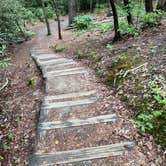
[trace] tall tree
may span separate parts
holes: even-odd
[[[128,24],[133,24],[131,12],[130,9],[131,11],[130,4],[130,0],[123,0],[125,8],[125,9],[127,12],[127,18]]]
[[[73,21],[75,16],[76,16],[76,1],[74,0],[68,0],[68,5],[69,19],[69,25],[71,25]]]
[[[58,26],[58,34],[60,41],[62,39],[61,28],[60,18],[60,14],[57,2],[55,1],[57,0],[53,0],[55,10],[57,18]]]
[[[45,21],[47,29],[47,35],[51,35],[50,25],[46,14],[45,7],[44,0],[41,0],[42,8]]]
[[[111,9],[110,11],[111,7],[110,0],[107,0],[108,10],[109,8],[107,16],[109,17],[112,16]]]
[[[159,9],[162,10],[166,11],[166,0],[158,0],[157,5],[156,9],[157,7],[158,11]]]
[[[152,12],[153,12],[153,4],[152,0],[145,0],[145,8],[147,13]]]
[[[92,14],[93,10],[93,0],[90,0],[90,11]]]
[[[76,11],[79,12],[80,12],[81,2],[81,0],[76,0]]]
[[[110,2],[113,14],[114,24],[114,28],[115,32],[114,41],[116,41],[121,38],[120,32],[119,29],[119,25],[118,16],[116,8],[114,1],[115,0],[110,0]]]

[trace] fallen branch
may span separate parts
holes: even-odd
[[[139,69],[140,68],[144,66],[147,66],[148,63],[147,62],[135,68],[128,70],[124,73],[123,78],[127,76],[127,74],[134,71]]]
[[[8,84],[9,82],[8,78],[6,78],[6,82],[5,83],[0,89],[0,91],[4,89]]]
[[[71,26],[68,27],[64,29],[65,31],[70,30],[75,28]]]

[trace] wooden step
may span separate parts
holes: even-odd
[[[56,70],[56,66],[57,67],[64,67],[70,65],[74,65],[78,64],[74,61],[70,61],[66,62],[54,65],[55,64],[53,64],[45,67],[46,72],[48,70],[50,69],[48,68],[53,68],[51,67],[55,66],[55,69],[51,69],[54,70]]]
[[[95,124],[100,123],[114,122],[116,119],[116,114],[112,114],[108,115],[104,115],[83,119],[71,119],[64,121],[47,122],[40,123],[39,126],[39,130],[48,130],[62,128],[74,127],[79,126]]]
[[[55,76],[60,74],[61,75],[65,75],[66,73],[70,73],[75,72],[73,73],[78,72],[86,71],[85,70],[85,68],[81,67],[76,67],[72,68],[66,69],[61,69],[52,71],[46,72],[44,76],[47,77]]]
[[[41,107],[44,109],[50,109],[55,108],[68,107],[82,105],[90,104],[96,102],[97,99],[93,97],[91,98],[79,100],[68,101],[60,102],[56,102],[48,104],[45,104]]]
[[[89,72],[86,70],[79,70],[77,71],[72,71],[60,73],[49,75],[45,75],[45,77],[53,77],[66,76],[72,75],[85,74]]]
[[[75,68],[64,69],[52,71],[47,72],[47,74],[51,74],[49,75],[53,74],[54,75],[55,74],[67,72],[76,71],[85,70],[85,68],[83,67],[73,67]]]
[[[55,55],[57,54],[46,53],[48,54],[44,53],[43,55],[42,53],[42,56],[35,57],[40,61],[41,59],[41,61],[49,58],[50,59],[55,58],[53,59],[59,58],[63,58],[59,56]]]
[[[30,166],[44,166],[54,164],[60,164],[77,162],[89,160],[96,159],[104,158],[112,156],[118,156],[123,155],[125,151],[130,150],[131,150],[134,145],[134,142],[123,142],[119,143],[113,144],[108,145],[95,147],[85,148],[75,150],[63,151],[53,153],[39,154],[35,154],[32,158],[30,162]]]
[[[37,60],[39,64],[44,65],[55,64],[55,65],[59,63],[69,62],[70,61],[70,62],[74,60],[71,60],[64,58],[59,58],[57,59],[50,60],[40,61],[39,59]]]
[[[66,94],[64,94],[53,96],[46,96],[44,99],[45,102],[48,102],[52,100],[58,100],[72,98],[86,97],[92,95],[93,95],[97,92],[94,90],[89,90],[91,91],[78,92]]]
[[[49,54],[50,53],[46,50],[31,50],[31,56],[35,58],[36,57],[41,56],[45,54]]]

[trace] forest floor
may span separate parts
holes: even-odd
[[[0,160],[2,160],[2,165],[27,165],[28,161],[33,149],[39,110],[40,106],[40,102],[44,92],[43,88],[44,82],[39,71],[30,56],[30,48],[33,46],[39,46],[45,49],[51,47],[62,56],[67,56],[75,59],[94,69],[98,78],[98,82],[105,84],[110,88],[111,95],[121,100],[125,108],[126,109],[119,110],[118,114],[129,122],[139,113],[134,110],[139,104],[135,101],[129,103],[132,97],[137,95],[139,99],[142,98],[142,91],[144,91],[144,84],[150,81],[146,76],[155,68],[155,72],[164,74],[166,77],[166,52],[165,48],[166,42],[166,21],[163,19],[163,24],[158,27],[149,29],[145,31],[138,37],[130,37],[113,44],[111,42],[113,35],[112,31],[101,34],[98,30],[88,31],[82,34],[77,34],[71,30],[63,30],[63,40],[61,41],[57,39],[57,32],[56,23],[51,22],[53,36],[45,36],[46,30],[43,23],[38,23],[32,28],[37,34],[32,40],[12,47],[9,56],[11,59],[12,66],[6,69],[7,71],[7,76],[10,80],[8,85],[0,94],[0,118],[1,128],[0,139],[2,143]],[[156,144],[153,137],[147,134],[141,133],[139,129],[131,125],[129,127],[131,132],[129,137],[133,139],[137,143],[139,155],[143,160],[140,164],[149,163],[152,165],[164,165],[164,154],[160,146]],[[110,73],[113,69],[119,72],[119,70],[113,68],[113,62],[117,62],[116,64],[119,65],[118,61],[120,55],[123,55],[125,60],[125,65],[130,66],[128,70],[147,63],[147,70],[132,74],[122,82],[115,77],[116,73]],[[137,75],[140,79],[137,84],[131,78]],[[62,22],[64,28],[67,24],[66,20]],[[106,47],[109,42],[111,47]]]

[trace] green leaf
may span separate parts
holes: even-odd
[[[10,65],[11,67],[11,62],[10,64],[8,60],[3,60],[1,61],[0,62],[0,67],[5,68],[9,67]]]
[[[153,116],[157,117],[161,115],[162,113],[159,111],[153,111]]]
[[[106,48],[110,49],[111,51],[113,49],[113,45],[109,44],[107,44]]]
[[[141,127],[141,131],[144,132],[145,132],[145,126],[143,124]]]
[[[8,135],[8,139],[13,140],[14,136],[14,134],[13,133],[9,133]]]
[[[0,160],[3,160],[4,158],[4,157],[0,155]]]
[[[16,122],[20,122],[21,120],[18,116],[15,120]]]
[[[9,149],[9,145],[8,147],[7,143],[3,143],[2,146],[3,150],[5,151]]]

